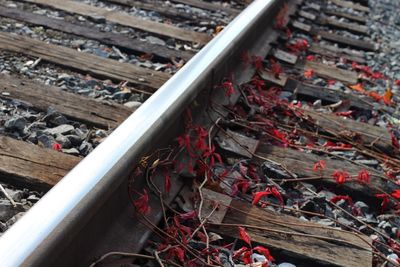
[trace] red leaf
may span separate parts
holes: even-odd
[[[315,56],[313,55],[308,55],[306,58],[306,60],[310,61],[314,61],[315,60]]]
[[[307,50],[308,46],[309,45],[307,40],[303,39],[298,39],[294,44],[288,45],[288,49],[295,53],[298,53]]]
[[[243,181],[241,181],[237,183],[237,188],[241,190],[240,191],[243,193],[246,193],[250,187],[250,185],[249,181],[245,180]]]
[[[398,189],[394,191],[390,194],[395,198],[400,199],[400,189]]]
[[[381,208],[381,212],[384,212],[387,208],[390,201],[389,196],[385,194],[376,194],[375,196],[376,198],[380,198],[382,199]]]
[[[60,152],[62,149],[62,148],[61,144],[57,143],[53,143],[55,144],[52,144],[52,149],[53,149]]]
[[[281,140],[284,144],[288,144],[289,143],[287,139],[287,134],[276,129],[273,129],[272,132],[275,137]]]
[[[180,148],[185,148],[189,154],[192,158],[197,156],[192,152],[191,142],[189,134],[183,134],[183,135],[176,138],[176,139],[178,143]]]
[[[276,187],[272,187],[272,195],[277,198],[282,206],[284,205],[284,202],[283,198],[281,194]]]
[[[179,247],[174,247],[169,250],[167,255],[166,258],[169,259],[173,256],[175,256],[180,262],[184,263],[185,261],[185,253],[183,249]]]
[[[363,169],[362,172],[361,170],[357,177],[357,180],[362,183],[369,183],[370,181],[370,175],[367,170]]]
[[[222,83],[222,87],[225,91],[226,96],[229,97],[236,92],[235,91],[232,81],[231,83],[231,81],[227,81]]]
[[[269,261],[274,261],[274,259],[270,253],[270,252],[267,248],[260,246],[256,246],[253,250],[257,251],[260,254],[264,255],[267,259]]]
[[[247,265],[247,264],[251,264],[252,263],[252,259],[251,258],[252,252],[250,251],[246,251],[243,255],[243,259],[242,257],[243,262]]]
[[[249,235],[246,231],[245,228],[241,227],[239,227],[239,236],[241,240],[242,240],[246,243],[251,247],[251,240]]]
[[[392,104],[392,100],[393,94],[391,90],[392,89],[387,89],[382,98],[384,102],[386,105],[390,105]]]
[[[321,161],[316,162],[313,167],[313,171],[322,171],[326,168],[326,164],[324,160],[319,160]]]
[[[271,70],[273,74],[277,77],[282,73],[282,69],[281,65],[277,62],[275,60],[271,59],[270,62],[271,66]]]
[[[340,171],[336,171],[333,173],[333,177],[338,184],[342,184],[346,182],[346,181],[350,179],[350,174],[349,176],[348,172]]]
[[[252,59],[254,66],[257,71],[263,68],[263,61],[264,61],[262,57],[258,56],[253,56]]]
[[[271,194],[271,191],[270,190],[266,190],[266,191],[257,192],[254,194],[252,203],[253,205],[257,205],[261,199],[262,197],[267,196]]]
[[[133,203],[138,213],[143,214],[143,215],[148,214],[151,210],[151,209],[148,203],[149,199],[147,192],[144,188],[143,190],[143,194],[136,200]]]
[[[374,98],[375,101],[379,102],[382,98],[383,97],[376,92],[369,92],[368,95],[369,96],[373,98]]]
[[[171,176],[168,174],[166,174],[164,178],[165,182],[164,180],[164,189],[166,193],[169,193],[170,192],[171,184]]]

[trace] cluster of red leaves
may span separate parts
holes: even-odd
[[[229,80],[228,80],[224,82],[223,82],[220,87],[225,91],[225,94],[228,98],[235,93],[235,91],[233,83]]]
[[[211,145],[211,148],[208,147],[204,150],[203,151],[202,157],[206,159],[209,159],[209,166],[212,167],[215,165],[215,164],[216,159],[221,165],[222,163],[222,159],[220,155],[220,154],[215,152],[215,146],[213,145]]]
[[[351,177],[348,172],[335,170],[332,176],[338,184],[343,184],[351,180]],[[369,183],[370,181],[370,175],[367,170],[363,169],[358,173],[358,174],[356,178],[358,182],[365,184]]]
[[[268,263],[275,260],[268,249],[262,246],[257,246],[253,248],[250,247],[252,247],[250,235],[247,233],[244,227],[238,227],[239,233],[239,238],[247,244],[250,248],[246,247],[242,247],[234,252],[233,257],[233,259],[237,259],[240,257],[245,264],[251,264],[253,263],[251,257],[251,256],[254,250],[255,251],[261,255],[263,255],[267,260],[268,261],[263,264],[263,267],[268,267]]]
[[[275,87],[272,87],[267,90],[264,85],[262,88],[256,88],[253,84],[250,88],[250,86],[243,87],[246,91],[247,95],[247,100],[248,100],[250,104],[254,104],[260,107],[260,112],[264,114],[267,114],[272,111],[272,109],[278,105],[280,100],[279,99],[280,89]],[[257,118],[261,120],[262,120],[262,116],[258,116]],[[264,90],[259,90],[259,89],[263,89]]]
[[[309,45],[308,41],[304,39],[297,39],[295,43],[291,44],[288,44],[287,47],[288,50],[295,54],[298,54],[302,52],[307,50]]]
[[[377,102],[383,101],[385,105],[391,105],[392,103],[392,98],[393,94],[391,90],[392,89],[387,89],[383,95],[381,95],[378,93],[374,91],[369,91],[371,92],[366,91],[361,83],[359,83],[348,87],[350,88],[372,98]]]
[[[351,180],[351,177],[348,172],[335,170],[332,176],[338,184],[342,184],[346,182],[347,181]],[[357,181],[361,183],[366,184],[370,182],[370,176],[369,172],[365,169],[363,169],[358,173],[357,177]],[[322,172],[326,167],[326,163],[323,159],[313,164],[313,171],[320,172]]]
[[[181,223],[184,222],[197,219],[197,214],[194,210],[190,212],[174,216],[171,224],[167,226],[166,231],[168,235],[165,239],[163,243],[158,246],[157,251],[165,250],[165,249],[172,244],[176,243],[176,239],[180,239],[183,245],[187,245],[190,238],[193,232],[191,228]],[[167,250],[165,257],[166,260],[170,260],[174,259],[185,264],[186,258],[185,250],[179,245],[174,245],[176,246],[171,246],[171,248]],[[196,235],[201,239],[203,239],[198,236],[200,235]]]
[[[251,83],[260,93],[264,88],[265,90],[265,84],[264,80],[260,79],[259,77],[255,77],[251,82]]]
[[[271,195],[278,199],[281,205],[283,206],[284,204],[284,200],[281,194],[276,187],[267,187],[265,191],[263,191],[257,192],[253,194],[253,199],[252,203],[253,205],[257,205],[261,200],[263,197]]]
[[[285,147],[288,146],[289,142],[288,138],[288,134],[285,132],[279,131],[279,130],[274,128],[273,130],[272,128],[271,134],[280,141],[282,142]]]
[[[355,70],[363,72],[365,76],[372,79],[373,80],[384,79],[388,79],[382,73],[378,72],[373,72],[370,67],[364,65],[360,65],[355,62],[353,62],[352,65],[352,69]]]
[[[243,193],[246,193],[249,189],[251,185],[251,182],[257,183],[261,180],[257,172],[255,167],[252,165],[245,167],[243,164],[239,163],[240,169],[239,175],[242,177],[235,180],[237,181],[232,185],[232,191],[231,195],[236,195],[239,191]]]
[[[188,153],[190,159],[187,166],[190,173],[194,173],[192,162],[195,161],[199,168],[196,175],[204,175],[206,171],[211,175],[211,170],[214,166],[216,162],[222,163],[222,159],[219,153],[215,152],[216,148],[213,144],[207,145],[208,134],[207,130],[200,126],[195,126],[193,124],[187,127],[186,133],[180,136],[176,139],[180,148],[184,148]],[[184,166],[179,166],[181,170]],[[206,162],[206,164],[203,163]]]

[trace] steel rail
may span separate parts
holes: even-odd
[[[204,87],[204,82],[214,78],[215,72],[224,61],[233,56],[237,56],[238,47],[245,42],[250,41],[249,32],[253,31],[251,36],[256,38],[255,26],[262,30],[267,17],[273,18],[276,14],[277,6],[284,2],[277,0],[256,0],[249,6],[217,36],[198,53],[177,73],[124,122],[101,144],[69,173],[54,187],[26,214],[0,238],[0,255],[2,267],[29,266],[49,266],[47,258],[56,255],[61,243],[71,241],[73,231],[87,222],[87,217],[93,216],[122,183],[127,173],[132,171],[135,165],[131,162],[137,162],[150,147],[154,147],[153,141],[171,121],[176,120],[185,108],[197,95]]]

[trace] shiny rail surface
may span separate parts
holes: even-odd
[[[246,43],[248,47],[254,42],[248,41],[257,38],[256,28],[271,20],[280,4],[278,0],[257,0],[250,5],[213,40],[209,43],[122,124],[100,145],[39,201],[26,215],[4,234],[0,240],[0,257],[2,261],[1,266],[47,266],[63,262],[60,251],[65,250],[73,243],[74,234],[85,226],[90,228],[91,218],[97,214],[126,179],[126,175],[134,169],[132,162],[138,162],[142,155],[156,145],[153,140],[175,120],[179,117],[185,108],[207,84],[222,75],[223,70],[220,66],[234,57],[238,58],[241,50],[237,48]]]

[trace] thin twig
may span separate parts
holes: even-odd
[[[13,206],[14,207],[18,206],[17,205],[15,201],[11,198],[2,185],[0,183],[0,189],[5,196],[10,202]]]

